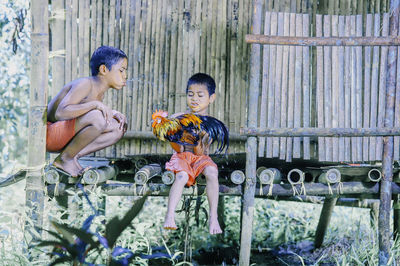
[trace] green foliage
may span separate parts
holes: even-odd
[[[29,75],[30,43],[29,33],[30,31],[30,18],[28,10],[29,0],[18,0],[10,1],[0,0],[0,101],[0,172],[11,172],[10,165],[14,162],[18,162],[21,166],[26,164],[26,148],[27,137],[26,133],[29,96]]]

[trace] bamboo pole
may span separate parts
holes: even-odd
[[[256,172],[257,150],[257,139],[254,137],[249,137],[246,144],[247,145],[246,164],[246,173],[247,179],[245,185],[243,197],[241,228],[241,244],[239,261],[239,265],[248,265],[250,261],[250,257],[252,233],[252,228],[254,212],[254,199],[256,183]],[[258,101],[258,93],[260,82],[259,78],[260,68],[260,53],[261,47],[258,45],[251,45],[251,61],[250,82],[249,97],[248,126],[257,126]],[[255,0],[254,2],[252,28],[253,33],[259,34],[261,31],[261,24],[262,0]]]
[[[76,22],[78,18],[78,0],[72,0],[72,7],[71,28],[71,70],[71,80],[77,79],[78,75],[78,25]]]
[[[391,248],[390,235],[390,217],[392,193],[393,161],[393,137],[385,137],[384,141],[382,167],[383,176],[381,181],[380,200],[379,217],[378,221],[379,227],[378,231],[379,241],[379,265],[386,265],[390,257],[389,253]],[[388,56],[386,77],[386,89],[385,114],[384,127],[392,127],[394,123],[394,110],[396,81],[396,61],[398,55],[396,47],[393,46],[389,47]],[[390,8],[392,11],[389,22],[389,34],[392,36],[397,36],[399,25],[399,18],[400,0],[390,0]]]
[[[319,220],[317,228],[315,235],[315,241],[314,246],[317,248],[321,247],[327,227],[328,227],[329,223],[333,210],[338,198],[336,197],[326,197],[324,201]]]
[[[271,128],[267,129],[249,128],[245,128],[241,129],[241,134],[249,136],[263,136],[267,137],[271,136],[278,137],[321,137],[350,137],[373,136],[400,136],[400,128],[383,127],[381,128]]]
[[[24,234],[26,242],[26,247],[30,247],[38,242],[41,237],[41,230],[43,223],[44,195],[44,184],[42,176],[45,163],[46,143],[46,125],[47,115],[46,111],[47,105],[48,77],[48,63],[49,45],[48,22],[48,2],[43,0],[33,0],[31,3],[31,18],[32,22],[31,35],[31,66],[41,66],[39,67],[31,67],[30,92],[29,124],[28,143],[28,164],[29,170],[26,176],[26,188],[25,213],[29,220],[25,222]]]
[[[396,87],[395,104],[394,125],[395,127],[400,126],[400,75],[397,75],[396,83]],[[400,51],[400,47],[397,47],[397,73],[400,73],[400,55],[399,57]],[[400,160],[400,149],[396,148],[395,148],[393,158],[394,156],[394,160]],[[400,147],[400,137],[394,137],[394,147],[399,147]]]
[[[104,166],[94,169],[90,169],[83,174],[82,183],[87,184],[99,184],[104,182],[107,180],[111,179],[115,179],[119,172],[119,171],[118,167],[114,166]]]
[[[400,37],[396,36],[367,37],[366,36],[360,37],[320,37],[280,36],[251,35],[249,34],[245,36],[245,41],[250,44],[253,43],[261,44],[278,45],[286,45],[309,46],[387,46],[400,45]]]
[[[339,188],[339,184],[332,184],[330,190],[327,185],[319,183],[304,183],[304,188],[306,192],[307,196],[336,196],[361,197],[371,199],[375,199],[379,193],[380,186],[379,183],[367,182],[343,182]],[[150,183],[143,186],[130,183],[114,181],[107,181],[107,183],[100,186],[103,192],[109,196],[137,196],[150,191],[152,196],[168,196],[169,194],[170,186],[165,184]],[[289,184],[274,184],[272,191],[272,197],[277,198],[293,197],[293,187]],[[243,186],[239,185],[234,186],[230,186],[220,183],[219,190],[220,195],[229,196],[243,196]],[[256,188],[255,193],[255,197],[262,198],[268,198],[269,186],[267,185],[260,190]],[[66,189],[76,185],[73,184],[58,183],[58,196],[66,195]],[[392,194],[396,195],[400,194],[400,187],[397,183],[392,183]],[[54,196],[56,185],[47,185],[47,190],[48,196]],[[194,195],[194,191],[193,188],[184,188],[183,195]],[[197,192],[199,195],[204,193],[205,189],[205,185],[198,185],[198,190]],[[86,185],[84,189],[93,189],[94,185]],[[302,185],[296,185],[294,186],[299,192]]]

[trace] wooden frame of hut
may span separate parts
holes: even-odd
[[[230,159],[245,152],[245,156],[239,158],[245,160],[245,173],[231,171],[235,185],[221,182],[220,194],[243,196],[241,231],[240,265],[249,265],[254,205],[254,198],[273,195],[284,200],[295,200],[294,195],[306,198],[312,196],[326,196],[316,235],[316,246],[321,245],[334,205],[345,202],[337,197],[352,198],[379,198],[379,263],[384,266],[388,260],[390,244],[390,205],[393,194],[400,194],[400,186],[393,182],[393,160],[399,160],[400,126],[400,88],[396,73],[400,72],[398,27],[399,1],[352,1],[348,0],[318,1],[228,0],[219,1],[161,0],[142,1],[130,0],[51,0],[49,21],[47,0],[32,0],[32,65],[44,66],[40,68],[32,68],[29,127],[29,169],[27,173],[26,202],[29,212],[39,230],[42,220],[44,182],[42,170],[45,162],[45,129],[47,94],[48,58],[50,52],[52,69],[52,86],[49,94],[54,95],[68,80],[89,75],[89,57],[97,46],[106,45],[119,47],[127,53],[129,58],[129,83],[121,93],[111,92],[105,98],[106,103],[129,117],[129,127],[124,139],[117,144],[93,155],[92,160],[106,157],[115,161],[128,158],[146,178],[160,174],[161,168],[140,164],[140,159],[171,154],[168,146],[155,141],[150,131],[149,118],[152,110],[163,108],[171,113],[185,109],[185,82],[194,72],[206,72],[217,80],[217,100],[210,113],[227,124],[231,132]],[[360,179],[348,173],[348,179],[329,183],[348,169],[329,171],[335,163],[352,162],[358,163],[359,167],[352,165],[352,169],[363,170],[360,163],[382,161],[382,167],[372,166],[367,170],[370,182],[364,182],[366,174]],[[121,187],[118,183],[100,184],[107,195],[139,195],[143,186],[131,182]],[[118,176],[121,172],[116,164],[87,173],[86,186]],[[62,195],[69,182],[57,177],[55,183],[46,185],[49,195]],[[148,188],[160,196],[168,195],[169,185],[155,183]],[[395,206],[395,232],[400,228],[399,209]],[[318,169],[304,167],[300,170],[285,171],[305,164],[311,166],[316,165]],[[293,175],[284,183],[275,180],[278,176]],[[33,240],[37,234],[28,225],[26,231]],[[257,189],[257,175],[272,181],[259,181]],[[366,204],[376,211],[376,203]],[[312,182],[304,182],[308,173]],[[49,23],[51,32],[50,39],[48,32]],[[199,185],[199,192],[205,189]],[[186,194],[194,193],[185,189]]]

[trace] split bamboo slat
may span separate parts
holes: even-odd
[[[288,100],[287,113],[288,111],[287,118],[287,127],[294,127],[294,99],[295,77],[295,55],[296,49],[294,46],[290,46],[289,51],[289,69],[288,74],[289,78],[288,83]],[[293,143],[293,138],[286,138],[286,161],[290,162],[292,159],[293,151],[292,153]],[[296,32],[296,27],[295,25],[296,21],[296,17],[295,13],[290,13],[290,21],[289,36],[295,36]]]
[[[270,55],[269,71],[268,88],[268,109],[267,127],[274,127],[274,116],[275,106],[274,108],[275,90],[276,68],[275,69],[276,63],[276,58],[277,46],[273,45],[269,47]],[[277,12],[271,13],[270,22],[271,27],[270,32],[271,36],[275,36],[277,33]],[[273,144],[274,138],[267,138],[266,153],[266,158],[273,158]]]
[[[369,123],[370,117],[370,107],[371,97],[370,99],[371,91],[371,55],[372,47],[366,46],[364,50],[364,85],[363,92],[364,90],[363,105],[363,127],[367,128],[371,125]],[[365,36],[372,36],[372,17],[371,13],[366,15],[365,32]],[[363,161],[369,161],[369,138],[364,136],[363,141]]]
[[[339,105],[338,107],[339,93],[339,71],[335,71],[339,69],[339,47],[334,46],[332,49],[332,94],[332,127],[337,129],[338,125],[338,119],[339,121],[338,113]],[[332,137],[332,161],[338,161],[339,155],[339,141],[337,137]],[[332,23],[332,37],[338,37],[338,15],[331,15]]]
[[[288,63],[289,57],[289,49],[288,45],[283,47],[282,64],[282,72],[281,95],[281,105],[280,114],[281,112],[280,123],[281,127],[287,127],[287,113],[288,91],[288,71],[289,67]],[[289,36],[290,32],[290,13],[285,12],[284,15],[284,23],[283,36]],[[280,138],[279,158],[282,160],[286,159],[286,144],[287,138]]]
[[[303,48],[299,46],[296,46],[295,69],[295,80],[294,103],[294,122],[293,127],[301,127],[301,123],[302,89],[302,50]],[[296,136],[293,140],[293,158],[300,158],[300,138]],[[296,36],[302,37],[302,14],[296,14]]]
[[[310,47],[303,47],[302,50],[303,60],[302,65],[303,75],[302,79],[303,103],[302,110],[303,108],[303,113],[302,117],[303,121],[302,127],[310,127],[310,102],[311,102],[310,95]],[[303,141],[303,158],[307,160],[311,159],[310,148],[310,138],[304,136]],[[308,14],[303,14],[303,26],[302,30],[303,36],[309,36],[309,22],[310,22]]]
[[[279,45],[276,48],[276,64],[271,66],[275,67],[274,98],[269,100],[274,100],[273,120],[272,123],[273,127],[277,128],[280,127],[281,109],[281,93],[282,87],[281,89],[282,75],[282,66],[283,46]],[[277,31],[276,36],[283,36],[284,20],[284,13],[280,12],[277,15]],[[272,157],[279,157],[279,150],[280,152],[279,143],[279,138],[273,138],[273,146],[272,148],[273,152]]]
[[[345,71],[344,66],[345,56],[344,58],[345,52],[345,47],[338,47],[338,67],[337,71],[338,75],[337,74],[338,90],[338,102],[337,100],[338,108],[337,106],[338,112],[338,126],[344,129],[345,125]],[[338,138],[338,161],[345,161],[345,138]],[[341,37],[345,35],[345,16],[339,16],[338,21],[338,35]]]
[[[72,27],[72,0],[66,0],[65,3],[65,13],[66,11],[65,18],[66,19],[65,26],[65,73],[65,81],[68,82],[72,80],[71,71],[72,73],[72,65],[71,61],[72,57],[72,50],[71,52],[72,46],[72,42],[70,41],[72,38],[72,31],[71,33]]]
[[[260,104],[259,127],[265,129],[267,125],[267,98],[268,100],[267,94],[269,75],[268,73],[269,69],[269,60],[270,52],[269,54],[270,45],[264,45],[263,48],[262,78],[261,81],[262,84]],[[270,23],[271,13],[266,11],[264,19],[264,35],[270,35],[270,26],[269,28]],[[259,138],[258,157],[264,157],[265,151],[266,139],[263,137]],[[284,91],[285,87],[282,87],[282,91]],[[232,107],[233,110],[233,104]]]
[[[351,66],[350,62],[351,54],[351,49],[353,49],[349,47],[345,47],[345,62],[344,66],[345,72],[345,87],[344,91],[345,97],[345,107],[344,105],[345,113],[345,126],[346,128],[350,128],[351,122],[351,104],[350,106],[351,98],[350,100],[351,94]],[[346,137],[344,143],[345,141],[345,161],[350,161],[351,159],[351,139],[347,137]],[[348,36],[347,37],[351,35],[350,28],[350,16],[346,16],[345,19],[345,36]]]
[[[76,22],[78,18],[78,1],[76,0],[72,0],[72,7],[71,28],[71,65],[72,72],[71,76],[71,80],[77,79],[78,75],[78,64],[77,60],[78,56],[77,49],[78,45],[78,25]]]
[[[317,128],[324,128],[324,108],[323,101],[324,97],[323,92],[323,47],[319,46],[316,49],[316,88],[317,114]],[[320,161],[326,161],[325,150],[325,138],[318,137],[318,155]],[[322,37],[322,15],[316,15],[316,37]]]
[[[380,47],[380,66],[386,66],[384,67],[380,67],[379,72],[379,78],[378,101],[378,105],[377,126],[380,127],[384,127],[385,112],[386,94],[386,81],[387,59],[388,47]],[[389,26],[389,13],[383,14],[381,29],[381,36],[388,36]],[[376,160],[382,160],[383,148],[383,140],[382,136],[377,138],[376,155]]]
[[[355,47],[356,63],[356,114],[357,112],[356,119],[356,128],[362,128],[363,124],[362,118],[363,120],[362,106],[363,108],[362,99],[362,79],[363,75],[362,73],[363,69],[362,46],[357,46],[359,47]],[[363,151],[362,138],[357,136],[356,140],[357,146],[356,161],[362,161],[363,155]],[[356,15],[356,31],[355,36],[362,36],[362,30],[363,24],[362,19],[362,15]]]
[[[324,62],[324,72],[323,76],[324,80],[324,102],[323,100],[324,108],[324,125],[327,129],[332,127],[332,83],[332,64],[331,66],[332,58],[332,47],[325,46],[323,48],[324,54],[323,58]],[[331,36],[331,16],[326,14],[323,18],[323,36],[327,37]],[[325,141],[325,161],[332,161],[332,138],[326,138]]]
[[[400,75],[397,75],[396,82],[395,106],[394,122],[394,126],[400,126]],[[400,137],[395,135],[394,140],[394,150],[393,159],[397,161],[400,160]],[[397,50],[397,73],[400,73],[400,47],[398,47]],[[399,24],[400,26],[400,21]]]

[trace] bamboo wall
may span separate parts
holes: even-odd
[[[93,51],[101,45],[110,45],[123,49],[128,56],[128,85],[120,92],[107,92],[105,103],[127,115],[128,121],[128,133],[150,133],[150,118],[153,111],[160,108],[172,113],[185,110],[185,87],[187,79],[195,72],[209,73],[216,81],[217,100],[212,104],[210,114],[225,122],[231,133],[238,133],[240,128],[246,125],[248,100],[250,45],[245,43],[244,36],[250,32],[252,8],[252,0],[167,0],[83,0],[52,0],[51,31],[52,74],[53,78],[51,92],[52,96],[67,82],[79,77],[89,76],[89,59]],[[337,87],[349,83],[350,89],[358,93],[354,105],[365,110],[368,97],[373,104],[376,99],[367,94],[383,86],[384,68],[379,67],[385,60],[385,48],[318,48],[264,46],[263,81],[260,90],[260,109],[259,125],[273,127],[324,126],[366,126],[381,125],[380,110],[367,112],[361,111],[356,114],[356,118],[343,120],[340,106],[342,100],[329,95],[337,95]],[[326,1],[294,0],[274,1],[263,2],[263,14],[264,33],[269,34],[300,36],[311,36],[348,33],[346,29],[358,34],[368,34],[374,31],[373,25],[381,25],[385,18],[366,14],[388,12],[388,1],[354,1],[348,0]],[[259,142],[259,156],[274,157],[289,161],[293,158],[318,159],[322,161],[358,161],[379,160],[378,154],[381,148],[381,139],[367,138],[357,140],[322,138],[316,142],[307,138],[261,138]],[[122,139],[118,144],[97,153],[99,157],[121,157],[138,154],[171,153],[171,149],[166,145],[148,138]],[[350,79],[337,81],[339,76],[328,69],[336,68],[340,64],[344,64],[343,73],[353,73]],[[244,152],[244,142],[230,142],[230,153]],[[374,86],[376,79],[371,69],[378,67],[378,85]],[[344,51],[343,61],[333,62]],[[343,22],[339,28],[333,27],[339,21]],[[385,34],[381,26],[377,34]],[[358,16],[339,16],[338,15],[362,14]],[[383,108],[379,99],[376,108]],[[365,87],[369,78],[371,88]],[[335,14],[323,17],[317,14]],[[396,109],[397,123],[400,112]],[[397,150],[394,158],[400,158]],[[345,114],[354,115],[346,109]],[[347,70],[354,66],[354,72]],[[326,102],[321,108],[321,100]],[[367,21],[368,17],[376,22]],[[366,69],[370,69],[369,77]]]
[[[64,80],[53,80],[54,91],[58,91],[62,86],[62,82],[89,75],[89,59],[93,51],[101,45],[109,45],[121,48],[128,56],[128,84],[121,92],[108,92],[105,98],[105,103],[127,115],[129,132],[150,132],[151,113],[160,108],[172,113],[186,110],[186,82],[191,75],[198,72],[208,73],[216,80],[217,100],[212,104],[210,114],[223,121],[233,133],[238,133],[240,127],[245,125],[246,117],[249,59],[249,47],[244,41],[244,37],[250,30],[251,1],[247,0],[198,1],[190,0],[151,0],[147,1],[133,0],[65,0],[65,28],[53,32],[53,41],[56,45],[58,36],[65,36],[65,46],[59,45],[52,50],[65,49]],[[99,152],[95,156],[116,157],[138,154],[159,153],[171,153],[169,146],[147,139],[124,139],[114,146]],[[244,142],[233,142],[230,146],[230,153],[244,152]],[[52,13],[60,13],[56,9]]]

